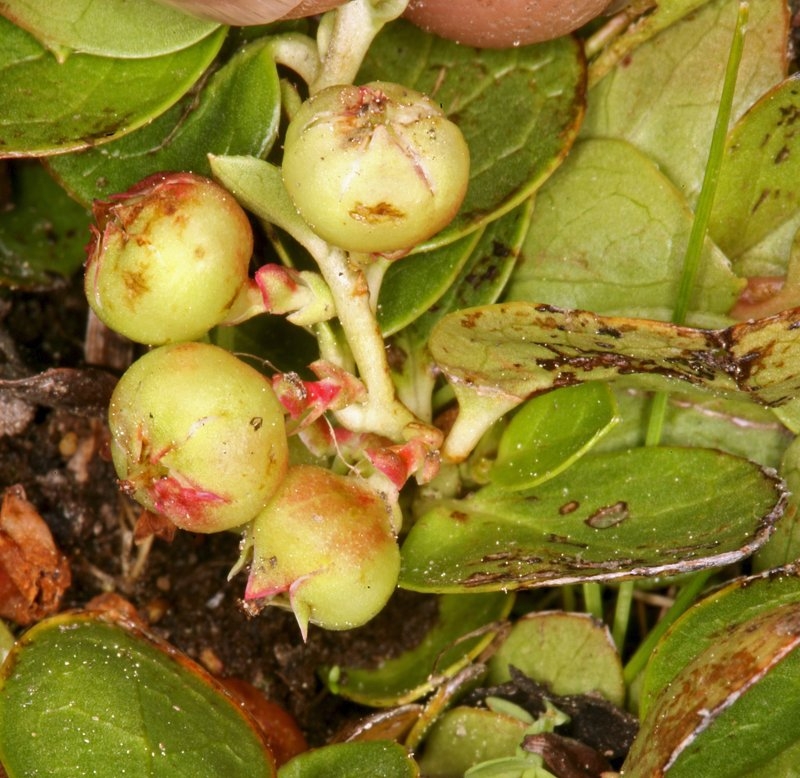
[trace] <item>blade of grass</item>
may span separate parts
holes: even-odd
[[[723,86],[702,184],[693,221],[683,266],[677,298],[671,321],[676,324],[684,324],[697,275],[721,168],[739,67],[742,55],[750,4],[745,0],[739,3],[738,13],[724,78]],[[646,438],[648,446],[659,443],[666,407],[666,396],[661,400],[654,401],[649,417]]]
[[[732,111],[732,105],[743,48],[750,3],[743,1],[739,3],[738,14],[726,68],[722,92],[700,193],[698,199],[683,268],[677,301],[673,312],[672,323],[683,324],[686,318],[699,266],[722,164],[726,139]]]
[[[603,590],[601,584],[588,582],[582,584],[582,589],[584,601],[584,610],[599,621],[603,620],[602,592]]]
[[[673,324],[681,324],[685,322],[699,268],[710,216],[716,192],[732,110],[732,105],[743,48],[749,12],[749,3],[745,0],[740,0],[737,17],[725,72],[722,90],[700,193],[698,199],[683,266],[677,298],[672,317]],[[667,393],[657,393],[653,398],[650,408],[645,436],[645,446],[658,445],[661,439],[666,412],[668,397]],[[621,648],[627,628],[630,611],[633,583],[628,581],[620,586],[615,613],[613,635],[617,646]],[[644,659],[636,660],[643,664],[652,649],[648,637],[635,656],[648,646]],[[701,573],[696,577],[705,581],[705,574]],[[626,681],[631,681],[626,674]]]

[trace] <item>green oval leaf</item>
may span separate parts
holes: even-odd
[[[736,258],[796,215],[800,206],[800,137],[795,128],[800,100],[800,74],[795,74],[764,95],[740,120],[729,134],[709,229],[715,240],[730,257]]]
[[[0,84],[0,156],[44,155],[78,149],[105,142],[135,129],[157,116],[176,102],[196,81],[218,53],[226,34],[226,28],[221,28],[192,46],[170,54],[142,59],[114,59],[85,54],[74,54],[61,63],[28,34],[5,19],[0,18],[0,39],[4,40],[0,53],[0,70],[4,74]]]
[[[425,778],[453,778],[464,775],[467,770],[480,763],[505,757],[512,757],[520,746],[530,723],[505,714],[482,709],[459,706],[447,712],[435,722],[426,740],[420,763]],[[520,769],[514,772],[489,773],[500,778],[525,775]]]
[[[582,137],[624,138],[653,159],[692,204],[700,189],[739,4],[738,0],[712,0],[629,53],[623,66],[615,68],[591,90]],[[739,116],[762,95],[785,77],[788,22],[787,6],[783,0],[762,0],[751,4],[745,45],[740,66],[734,105],[734,116]]]
[[[566,469],[591,448],[617,421],[615,398],[607,384],[591,383],[544,394],[530,400],[514,415],[501,436],[496,461],[489,474],[490,481],[500,487],[515,490],[532,487]]]
[[[625,691],[621,661],[608,628],[587,614],[556,612],[540,612],[526,615],[517,621],[490,661],[488,684],[500,684],[511,679],[509,666],[513,666],[535,681],[546,684],[550,692],[559,696],[598,693],[617,706],[624,705]]]
[[[429,35],[402,21],[387,25],[372,45],[359,75],[359,81],[384,80],[395,81],[430,95],[460,127],[469,145],[471,157],[470,185],[460,212],[449,226],[419,249],[445,244],[501,215],[528,198],[561,162],[573,141],[583,113],[585,84],[585,65],[579,43],[568,36],[547,43],[504,50],[479,50]]]
[[[384,335],[392,334],[406,326],[432,307],[445,291],[451,287],[459,273],[472,254],[482,233],[478,229],[457,240],[429,251],[410,255],[394,262],[389,267],[381,285],[378,307],[376,313]]]
[[[41,622],[24,634],[3,666],[0,693],[0,759],[10,777],[40,775],[70,778],[81,775],[116,778],[122,775],[140,778],[214,775],[247,778],[275,775],[273,762],[253,724],[232,699],[220,691],[199,667],[186,658],[96,614],[65,614]]]
[[[356,702],[372,706],[388,706],[404,704],[422,697],[433,688],[432,678],[453,675],[482,651],[495,636],[495,631],[483,629],[488,625],[507,617],[514,599],[503,594],[462,595],[444,596],[438,599],[438,618],[419,645],[397,658],[383,662],[377,669],[341,668],[340,678],[332,688],[337,693]],[[476,634],[469,638],[465,637],[472,632]]]
[[[505,298],[512,300],[546,301],[557,306],[589,310],[603,314],[670,320],[678,296],[681,274],[694,217],[683,196],[651,160],[627,142],[613,139],[596,139],[577,143],[564,163],[538,192],[531,224]],[[745,283],[734,275],[725,256],[707,239],[690,301],[690,323],[701,325],[727,323],[726,316]]]
[[[428,281],[414,255],[408,258],[415,261],[412,273],[396,279],[387,278],[381,290],[380,307],[384,306],[391,294],[400,294],[407,303],[403,306],[390,305],[397,313],[392,317],[379,311],[379,319],[386,333],[393,333],[402,326],[411,325],[411,337],[422,345],[426,342],[434,325],[449,312],[475,305],[492,303],[500,296],[516,264],[524,237],[529,226],[533,203],[530,199],[488,224],[480,233],[471,253],[463,264],[457,276],[446,285],[439,285],[435,305],[420,305],[421,289],[427,289]],[[437,254],[447,251],[445,247],[428,253]],[[402,293],[397,288],[397,280],[403,283]],[[455,245],[471,240],[469,235]],[[418,256],[426,257],[427,253]]]
[[[493,421],[532,394],[591,380],[612,381],[636,377],[644,387],[672,391],[678,382],[723,396],[744,396],[769,407],[781,405],[800,395],[800,341],[796,337],[800,308],[790,309],[771,317],[749,321],[718,330],[705,330],[650,320],[598,316],[591,312],[562,310],[546,304],[508,303],[462,310],[449,315],[437,324],[428,343],[431,355],[455,389],[461,410],[445,444],[445,454],[458,460]]]
[[[49,0],[14,0],[0,7],[0,13],[31,33],[42,44],[64,60],[71,51],[110,57],[133,58],[151,57],[174,52],[192,45],[208,35],[220,25],[197,18],[160,3],[149,0],[59,0],[56,4]]]
[[[637,778],[659,776],[724,778],[735,764],[736,774],[762,774],[764,764],[795,744],[800,736],[800,697],[798,680],[800,671],[800,580],[793,568],[754,578],[738,580],[697,604],[672,626],[660,643],[646,671],[642,700],[645,712],[640,731],[625,764],[624,774]]]
[[[262,39],[239,50],[226,65],[212,75],[200,92],[187,95],[174,106],[147,125],[114,141],[80,152],[56,156],[48,160],[48,167],[75,198],[87,204],[125,190],[138,181],[155,172],[167,170],[189,170],[202,175],[212,175],[208,154],[265,156],[276,140],[280,115],[280,91],[278,77],[268,40]]]
[[[414,524],[402,547],[401,586],[411,590],[437,592],[513,590],[541,586],[673,574],[728,564],[747,555],[763,545],[786,506],[786,490],[777,476],[746,460],[713,450],[650,447],[586,456],[558,476],[533,489],[508,494],[490,487],[466,499],[443,501]]]
[[[397,743],[381,740],[370,742],[360,742],[336,744],[303,753],[292,759],[279,769],[278,778],[362,778],[417,778],[420,770],[405,748]]]

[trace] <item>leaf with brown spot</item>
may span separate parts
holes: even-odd
[[[711,235],[727,255],[734,260],[794,216],[800,205],[800,75],[796,73],[766,93],[737,123],[729,135],[709,229]]]
[[[625,778],[657,778],[666,774],[672,778],[730,776],[731,765],[737,765],[737,775],[757,767],[796,741],[798,714],[798,647],[800,643],[800,602],[785,602],[743,621],[722,625],[711,637],[713,641],[692,659],[657,695],[642,722],[641,730],[624,765]]]
[[[63,594],[71,583],[71,574],[68,562],[56,547],[48,527],[31,503],[27,501],[23,487],[18,485],[9,488],[5,491],[0,509],[0,616],[22,625],[27,625],[57,611]]]
[[[562,309],[538,303],[512,302],[467,309],[448,315],[434,328],[429,345],[432,356],[454,388],[461,410],[445,445],[445,455],[456,460],[470,449],[489,424],[531,395],[588,381],[636,380],[646,388],[668,390],[686,386],[728,397],[745,397],[767,406],[779,406],[800,395],[800,308],[720,329],[702,329],[652,320],[604,316],[586,311]]]
[[[532,488],[513,492],[491,485],[462,500],[442,500],[415,522],[403,544],[400,585],[411,590],[433,592],[494,591],[672,574],[726,565],[750,554],[764,544],[787,505],[786,489],[776,475],[745,459],[709,449],[653,446],[584,456],[564,472]],[[620,520],[594,527],[586,521],[600,511]],[[617,506],[626,504],[625,516]]]

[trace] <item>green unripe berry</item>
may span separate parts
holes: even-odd
[[[98,224],[87,250],[85,292],[91,308],[107,326],[137,342],[153,345],[197,339],[224,320],[248,282],[248,268],[253,249],[253,235],[247,216],[232,196],[211,180],[189,173],[156,174],[107,202],[95,202],[93,209]]]
[[[362,86],[335,86],[322,90],[305,102],[287,127],[282,171],[285,186],[299,213],[317,234],[333,245],[353,252],[384,253],[410,249],[445,227],[456,214],[466,192],[469,175],[469,149],[459,129],[430,98],[402,86],[384,82],[375,82]]]
[[[251,603],[284,605],[293,609],[304,636],[309,622],[334,630],[348,629],[364,624],[381,610],[395,589],[400,569],[400,554],[391,523],[391,512],[381,498],[363,482],[313,465],[297,465],[290,468],[284,481],[272,500],[253,522],[254,554],[245,599]]]
[[[201,342],[165,345],[144,355],[125,372],[112,395],[109,413],[112,458],[123,489],[147,509],[166,517],[179,527],[196,532],[216,532],[242,525],[253,518],[268,502],[284,477],[289,463],[283,410],[267,378],[223,349]]]

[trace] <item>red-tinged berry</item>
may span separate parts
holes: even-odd
[[[112,458],[123,489],[148,510],[166,517],[180,528],[198,532],[216,532],[247,523],[268,503],[285,475],[289,463],[283,410],[267,378],[222,348],[195,342],[162,346],[143,356],[126,371],[112,395],[109,414]]]
[[[211,180],[189,173],[152,175],[124,193],[109,200],[95,202],[93,210],[97,225],[87,251],[88,258],[85,273],[85,292],[91,308],[107,326],[137,342],[153,345],[197,339],[226,319],[238,298],[249,286],[248,268],[253,249],[253,234],[247,215],[229,193]]]
[[[375,492],[355,477],[343,476],[313,465],[297,465],[290,468],[278,492],[253,523],[253,558],[245,598],[254,608],[269,604],[281,605],[292,609],[305,636],[309,622],[335,631],[363,625],[381,610],[395,589],[400,567],[400,554],[392,527],[391,510]]]
[[[322,13],[343,4],[344,0],[160,0],[194,15],[232,25],[241,26],[265,24],[282,19],[295,19]]]
[[[595,18],[609,6],[612,0],[576,0],[569,2],[561,0],[461,0],[458,5],[458,13],[454,13],[452,0],[410,0],[404,16],[427,31],[466,45],[484,48],[506,48],[546,41],[568,34]]]
[[[303,104],[287,128],[283,165],[283,179],[288,192],[298,210],[312,229],[329,243],[349,251],[363,253],[387,253],[410,249],[438,232],[452,220],[465,196],[469,177],[469,150],[462,134],[433,100],[418,92],[389,82],[375,82],[361,86],[337,86],[325,88]]]

